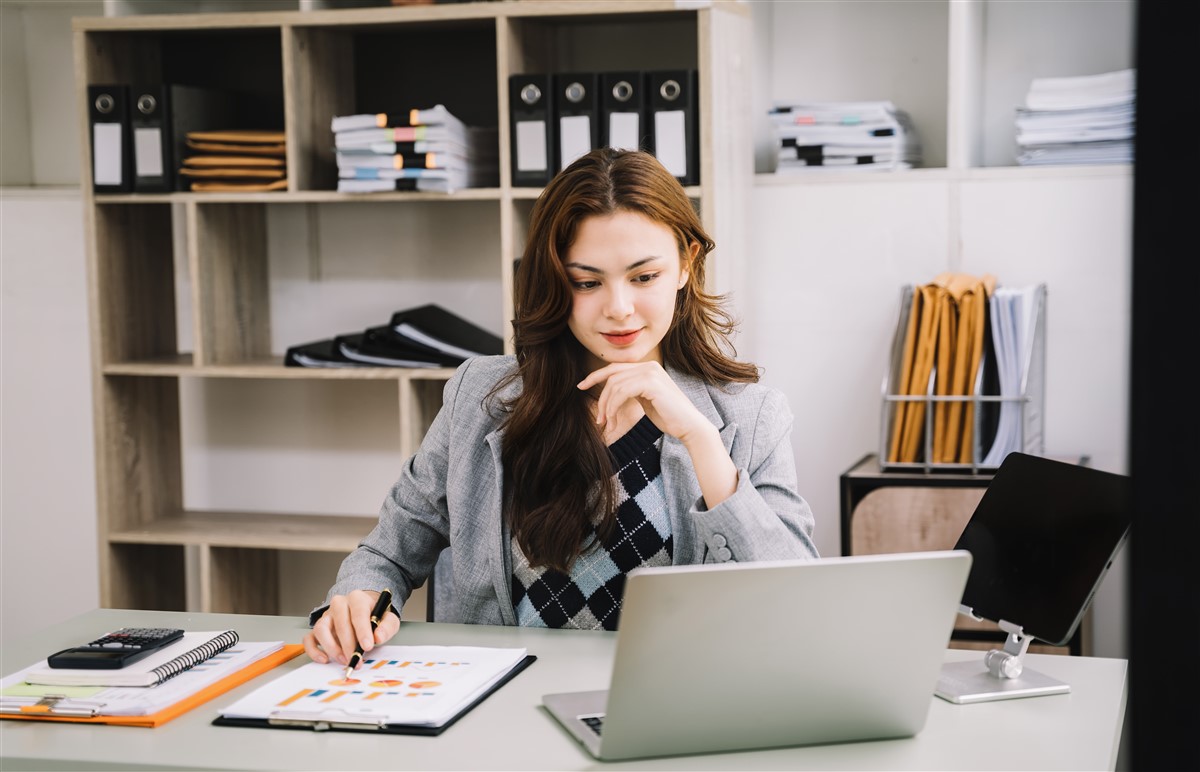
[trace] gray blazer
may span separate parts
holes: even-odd
[[[430,574],[442,549],[450,547],[452,609],[439,606],[439,621],[502,625],[516,625],[511,595],[510,533],[502,515],[501,417],[493,404],[483,404],[491,388],[517,365],[512,355],[474,358],[463,363],[445,386],[443,404],[415,455],[407,461],[381,509],[378,525],[343,562],[325,603],[313,611],[310,622],[318,617],[333,596],[357,589],[392,589],[397,611]],[[752,383],[713,387],[696,378],[670,369],[669,374],[682,391],[716,427],[739,472],[736,492],[715,508],[706,509],[687,451],[675,437],[663,436],[661,467],[673,531],[675,564],[807,558],[818,556],[811,538],[814,520],[807,502],[796,492],[796,475],[790,437],[793,417],[781,392]],[[509,399],[520,391],[516,381],[497,396]]]

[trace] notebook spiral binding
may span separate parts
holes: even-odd
[[[198,647],[187,652],[156,668],[151,671],[156,677],[159,684],[226,650],[236,644],[240,638],[235,630],[228,630],[219,636]]]

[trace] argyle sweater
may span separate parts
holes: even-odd
[[[608,539],[576,558],[568,575],[556,570],[531,566],[514,537],[511,541],[513,602],[518,625],[558,628],[617,630],[626,575],[636,567],[671,565],[673,555],[673,541],[660,465],[662,431],[645,416],[636,425],[608,448],[614,464],[617,490],[616,523]]]

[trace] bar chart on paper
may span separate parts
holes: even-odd
[[[309,663],[282,676],[221,711],[225,718],[251,718],[340,721],[436,726],[457,714],[525,658],[525,649],[498,649],[463,647],[428,647],[382,646],[376,648],[347,679],[337,663],[323,664]]]

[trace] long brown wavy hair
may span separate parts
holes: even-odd
[[[505,496],[504,509],[509,526],[530,564],[568,572],[573,559],[594,546],[592,518],[600,512],[596,532],[604,539],[615,525],[616,491],[611,479],[615,471],[601,434],[590,415],[589,396],[575,386],[589,373],[584,349],[568,328],[574,294],[563,262],[583,220],[623,212],[636,212],[672,230],[689,278],[676,296],[674,320],[660,347],[665,366],[696,376],[713,385],[758,381],[758,367],[735,359],[729,338],[735,322],[722,307],[723,297],[705,293],[705,258],[714,248],[681,184],[650,154],[638,151],[618,151],[606,148],[592,151],[572,163],[550,182],[533,206],[527,243],[515,277],[515,345],[518,370],[494,389],[494,394],[519,377],[521,393],[504,405],[502,458]],[[699,244],[698,255],[687,261],[690,245]]]

